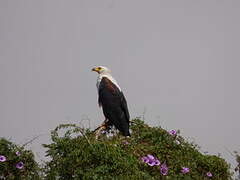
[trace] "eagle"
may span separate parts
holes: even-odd
[[[92,69],[92,71],[94,71],[98,73],[99,74],[97,80],[98,99],[98,103],[101,108],[102,106],[103,113],[105,117],[105,121],[104,122],[101,126],[97,128],[99,133],[102,129],[106,129],[111,126],[115,126],[121,133],[124,136],[130,136],[129,127],[129,123],[130,117],[128,109],[127,102],[123,93],[120,87],[117,82],[112,76],[110,73],[111,72],[107,67],[101,66],[99,66]]]

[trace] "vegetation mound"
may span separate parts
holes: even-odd
[[[125,179],[145,179],[149,180],[162,179],[213,179],[224,180],[231,179],[230,168],[226,161],[219,156],[202,154],[199,150],[198,146],[193,143],[189,143],[174,130],[168,132],[160,127],[151,127],[147,125],[139,119],[134,119],[131,124],[131,137],[127,138],[117,135],[112,136],[108,133],[101,135],[96,141],[94,133],[87,129],[81,128],[72,124],[61,125],[51,132],[52,143],[43,145],[47,150],[47,155],[50,159],[44,168],[46,179],[72,179],[95,180],[105,180],[114,179],[118,180]]]

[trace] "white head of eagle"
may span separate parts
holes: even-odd
[[[101,66],[99,66],[92,69],[92,71],[96,71],[99,75],[97,80],[98,98],[98,102],[101,107],[102,107],[104,115],[106,119],[107,125],[111,126],[113,125],[125,136],[130,136],[129,129],[129,121],[130,117],[128,109],[126,100],[122,91],[120,87],[117,83],[115,79],[111,76],[110,72],[111,72],[107,67]]]

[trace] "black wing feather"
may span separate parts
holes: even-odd
[[[130,115],[128,109],[127,102],[123,93],[122,91],[121,94],[121,104],[122,110],[123,110],[127,120],[128,120],[129,123]]]

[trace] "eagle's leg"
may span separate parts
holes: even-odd
[[[94,130],[95,136],[95,137],[97,140],[100,135],[102,133],[100,132],[108,128],[108,122],[107,124],[108,120],[106,118],[105,121],[98,127]]]

